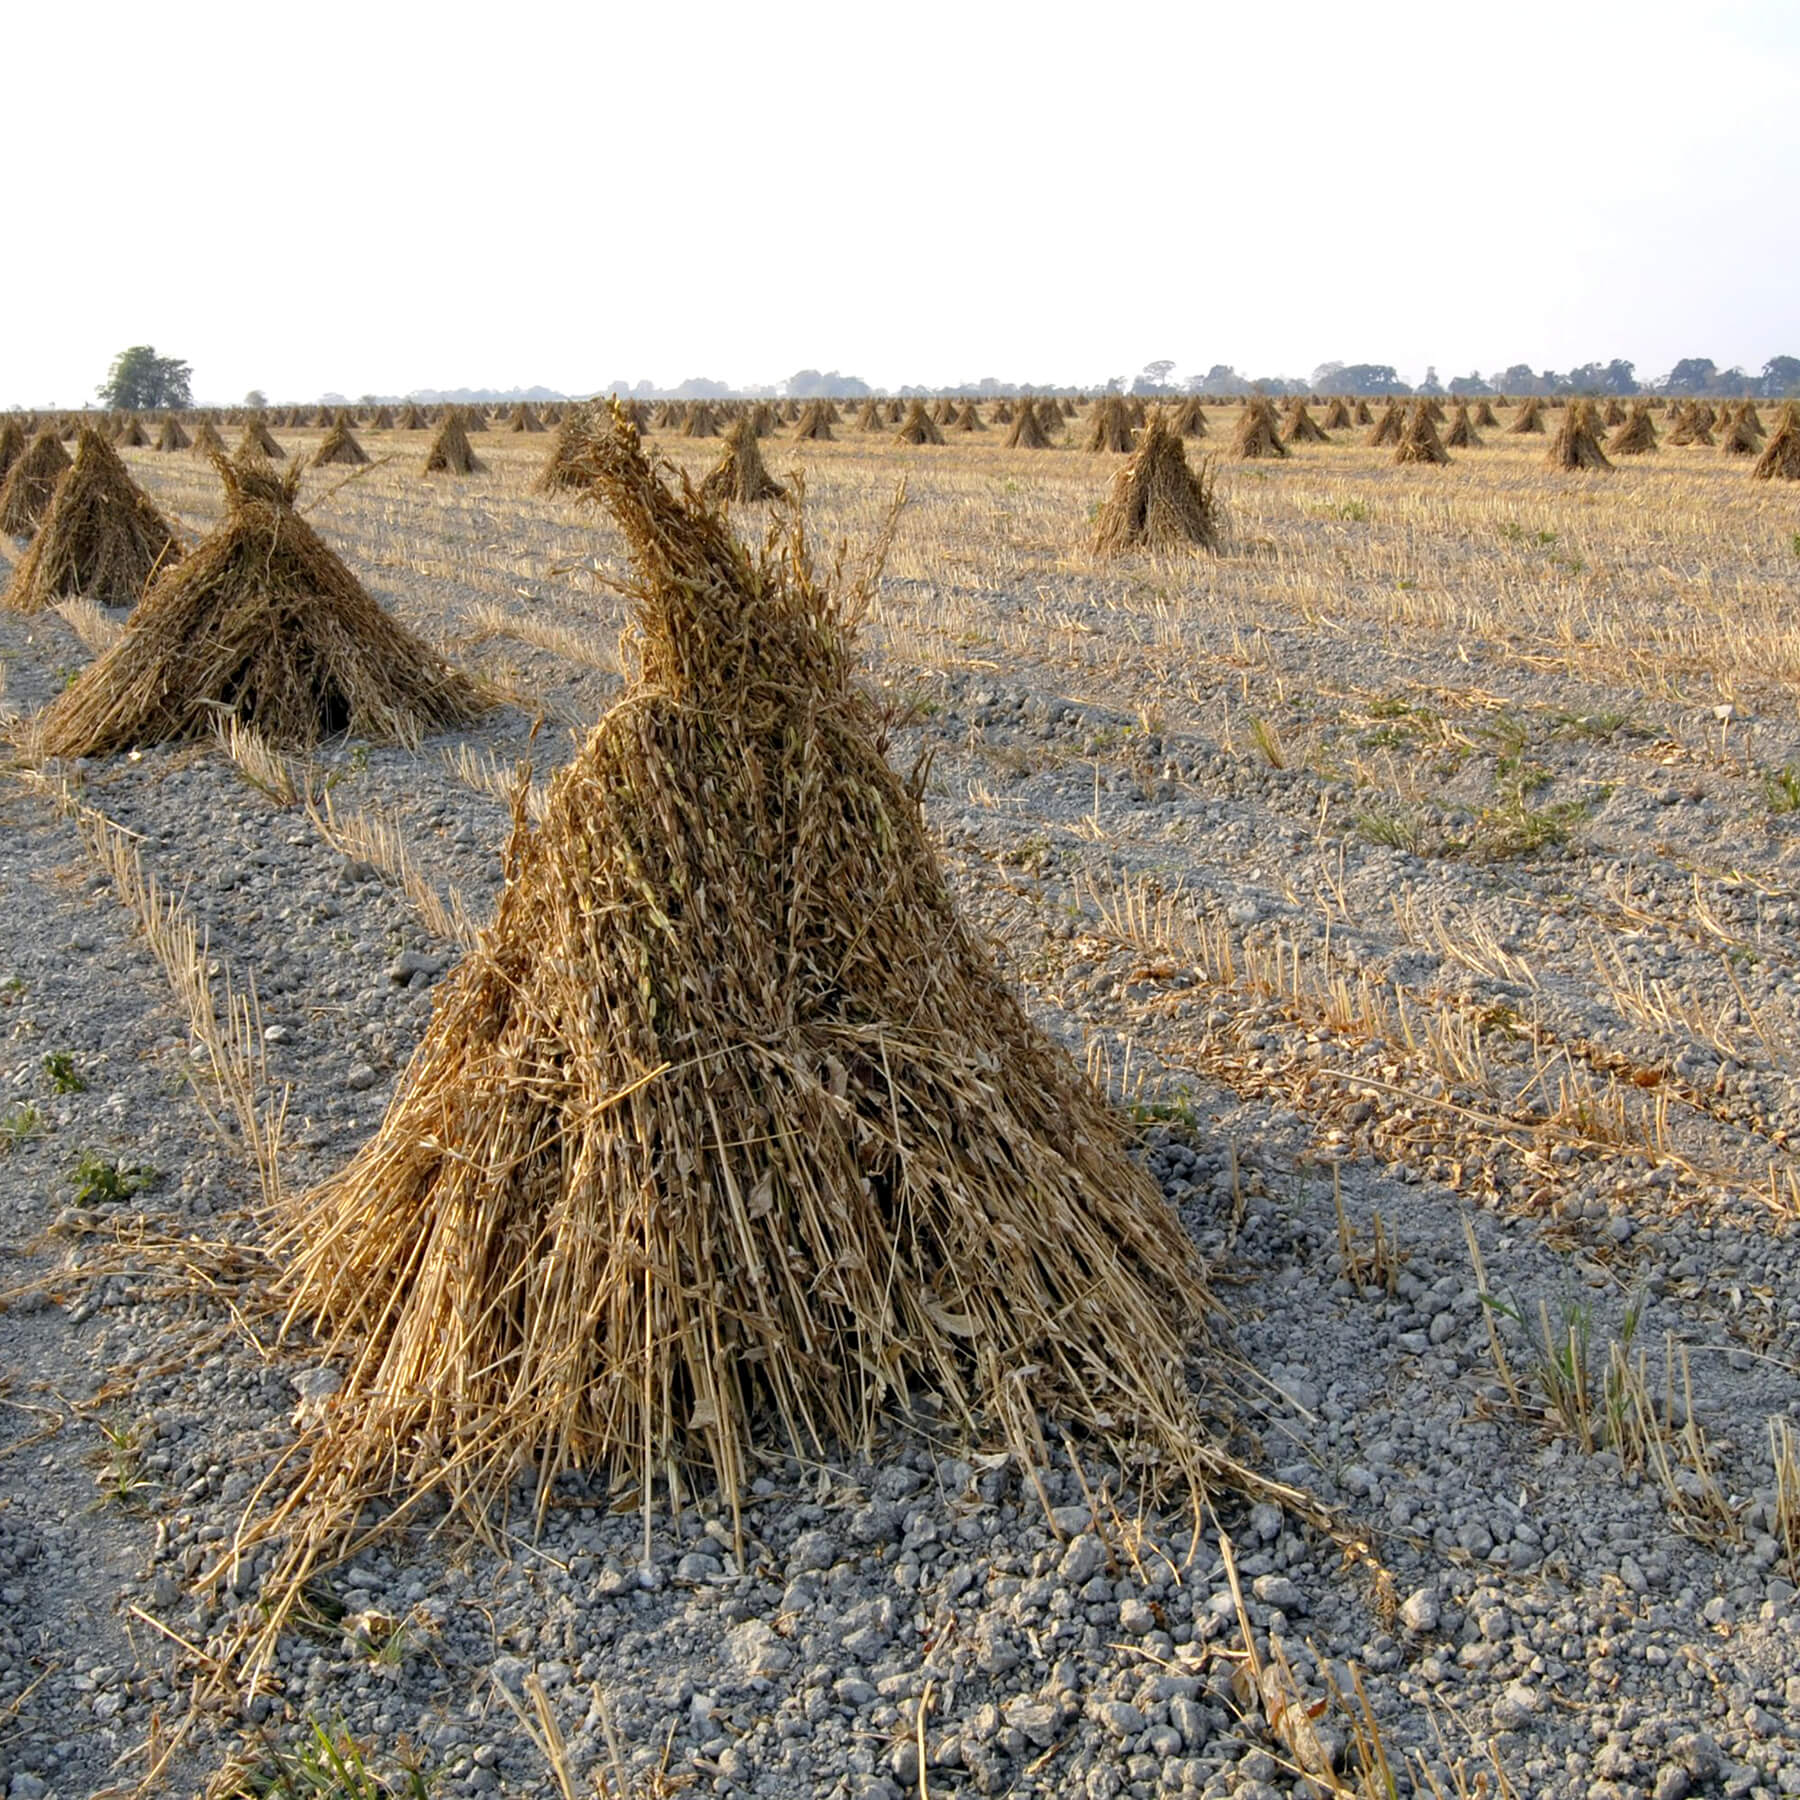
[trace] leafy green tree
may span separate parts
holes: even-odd
[[[1681,394],[1697,394],[1708,390],[1714,386],[1718,373],[1715,363],[1710,358],[1684,358],[1675,364],[1662,384],[1667,392]]]
[[[1615,359],[1605,365],[1597,361],[1572,369],[1566,378],[1568,386],[1578,393],[1589,394],[1632,395],[1638,392],[1634,363],[1628,360]]]
[[[1762,391],[1768,398],[1778,398],[1800,393],[1800,359],[1786,354],[1772,358],[1764,364],[1761,382]]]
[[[1340,391],[1362,395],[1403,395],[1412,391],[1401,381],[1394,366],[1363,363],[1345,365],[1336,375],[1335,382]]]
[[[141,411],[192,406],[190,364],[176,358],[159,356],[152,345],[136,345],[121,351],[113,360],[105,381],[95,391],[107,407]]]
[[[244,403],[247,407],[259,410],[265,408],[268,404],[266,394],[260,388],[253,388],[245,394]]]

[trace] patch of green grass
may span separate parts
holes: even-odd
[[[1579,715],[1566,713],[1556,715],[1552,728],[1556,735],[1596,741],[1609,741],[1616,736],[1644,737],[1649,735],[1648,729],[1631,711],[1619,709],[1602,709],[1592,713]]]
[[[1777,771],[1765,774],[1763,778],[1763,791],[1766,805],[1771,813],[1783,814],[1800,811],[1800,769],[1790,762]]]
[[[42,1066],[51,1083],[53,1092],[59,1095],[75,1094],[88,1091],[88,1084],[76,1069],[72,1054],[66,1051],[52,1051],[43,1057]]]
[[[227,1800],[429,1800],[430,1789],[422,1771],[416,1765],[404,1769],[400,1785],[379,1778],[369,1767],[366,1751],[341,1724],[329,1731],[315,1719],[309,1721],[311,1734],[292,1747],[271,1747],[257,1766],[244,1772],[227,1792]]]
[[[10,1150],[26,1140],[39,1134],[42,1128],[42,1117],[37,1106],[28,1102],[21,1102],[9,1107],[4,1115],[0,1115],[0,1151]]]
[[[1396,811],[1377,805],[1359,811],[1354,815],[1353,822],[1358,835],[1371,844],[1392,848],[1414,855],[1428,854],[1430,841],[1422,819],[1410,812]]]
[[[114,1505],[133,1509],[138,1503],[138,1495],[155,1483],[143,1469],[141,1460],[143,1430],[141,1426],[114,1421],[96,1421],[104,1442],[97,1454],[96,1485],[100,1491],[96,1506]]]
[[[1250,726],[1251,737],[1257,749],[1269,766],[1280,770],[1289,767],[1289,754],[1281,739],[1278,728],[1269,720],[1259,716],[1252,719]]]
[[[1588,800],[1567,801],[1540,808],[1529,807],[1522,793],[1515,794],[1500,806],[1484,810],[1479,818],[1474,847],[1489,859],[1502,860],[1535,854],[1545,849],[1561,847],[1568,842],[1574,826],[1589,816],[1594,804]]]
[[[1182,1093],[1173,1097],[1157,1100],[1137,1100],[1128,1104],[1126,1111],[1135,1122],[1146,1125],[1161,1123],[1177,1123],[1190,1130],[1198,1130],[1201,1123],[1199,1111],[1191,1094]]]
[[[128,1200],[149,1185],[156,1172],[147,1166],[135,1166],[108,1159],[92,1151],[82,1152],[72,1176],[76,1203],[83,1206],[118,1204]]]

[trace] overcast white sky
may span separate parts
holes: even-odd
[[[1304,374],[1322,360],[1393,362],[1405,378],[1626,357],[1648,378],[1687,354],[1757,370],[1774,353],[1800,354],[1800,5],[1793,0],[1517,0],[1488,9],[1403,0],[1063,7],[1040,0],[912,0],[898,8],[805,0],[661,7],[316,0],[270,8],[206,0],[17,8],[7,22],[5,120],[17,175],[0,296],[0,404],[80,404],[120,347],[142,341],[189,360],[201,399],[521,384],[584,392],[616,377],[773,382],[802,367],[835,368],[883,386],[979,379],[1093,382],[1172,356],[1181,375],[1223,362],[1251,374]]]

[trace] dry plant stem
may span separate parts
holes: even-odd
[[[195,1040],[204,1050],[219,1110],[215,1110],[195,1091],[217,1129],[224,1113],[236,1119],[239,1144],[255,1165],[265,1205],[273,1207],[282,1199],[279,1152],[289,1095],[285,1086],[277,1092],[270,1083],[263,1048],[261,1013],[253,987],[239,993],[226,973],[219,991],[208,972],[209,956],[195,924],[178,899],[163,892],[146,872],[133,837],[101,812],[80,802],[66,784],[32,772],[25,774],[29,783],[76,825],[88,854],[111,878],[120,900],[136,914],[148,945],[187,1017]]]
[[[322,814],[312,796],[307,799],[308,817],[321,838],[349,860],[368,863],[397,883],[425,927],[442,941],[463,945],[472,943],[479,933],[469,918],[460,893],[453,887],[442,897],[414,861],[398,821],[360,810],[337,812],[330,792],[324,793]]]
[[[1497,1327],[1491,1291],[1478,1239],[1471,1218],[1465,1213],[1462,1222],[1476,1278],[1478,1299],[1481,1305],[1493,1361],[1511,1402],[1516,1408],[1522,1404],[1520,1391],[1511,1371]]]

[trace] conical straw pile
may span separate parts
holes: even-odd
[[[55,428],[46,427],[38,432],[8,470],[0,488],[0,530],[14,537],[24,536],[35,530],[47,509],[58,481],[71,464]]]
[[[914,399],[908,412],[896,435],[896,441],[911,445],[942,445],[945,441],[941,430],[928,414],[921,400]]]
[[[83,597],[103,606],[120,607],[136,604],[153,574],[182,556],[177,535],[151,500],[134,482],[114,448],[99,431],[83,427],[72,464],[58,480],[38,533],[15,567],[0,603],[17,612],[38,612],[66,598]]]
[[[139,745],[207,735],[224,716],[236,717],[274,745],[306,747],[340,731],[371,739],[409,741],[474,718],[484,704],[470,682],[384,611],[293,508],[299,466],[281,476],[262,463],[219,464],[228,507],[220,526],[181,562],[161,575],[139,603],[119,640],[48,708],[41,721],[40,748],[49,756],[99,756]]]
[[[1577,401],[1565,408],[1562,421],[1550,444],[1545,460],[1546,467],[1565,472],[1584,470],[1604,471],[1613,467],[1599,443],[1589,403]]]
[[[1106,555],[1133,550],[1166,550],[1191,547],[1218,550],[1221,534],[1221,520],[1210,458],[1196,471],[1188,464],[1182,440],[1170,431],[1159,412],[1152,414],[1131,457],[1114,475],[1111,489],[1098,517],[1093,544],[1095,554]]]
[[[545,1507],[561,1471],[600,1473],[643,1508],[714,1484],[735,1505],[764,1454],[866,1454],[882,1422],[929,1392],[941,1433],[1032,1450],[1043,1412],[1198,1478],[1208,1461],[1183,1371],[1206,1301],[1192,1246],[1153,1182],[1131,1162],[1110,1109],[1030,1019],[958,915],[911,788],[885,761],[879,706],[856,681],[850,632],[870,596],[814,572],[795,516],[755,554],[689,489],[671,491],[618,420],[593,446],[594,488],[623,531],[634,565],[634,679],[552,787],[541,825],[518,815],[496,918],[438,991],[432,1022],[377,1134],[336,1178],[294,1203],[285,1243],[293,1320],[310,1321],[346,1371],[290,1492],[260,1523],[287,1545],[266,1595],[277,1623],[314,1570],[355,1546],[364,1502],[397,1498],[377,1529],[390,1532],[440,1497],[478,1521],[528,1472]]]
[[[700,487],[701,495],[709,501],[748,504],[784,497],[786,490],[768,471],[763,461],[753,421],[746,418],[732,422],[725,435],[725,453],[720,463],[705,477]]]

